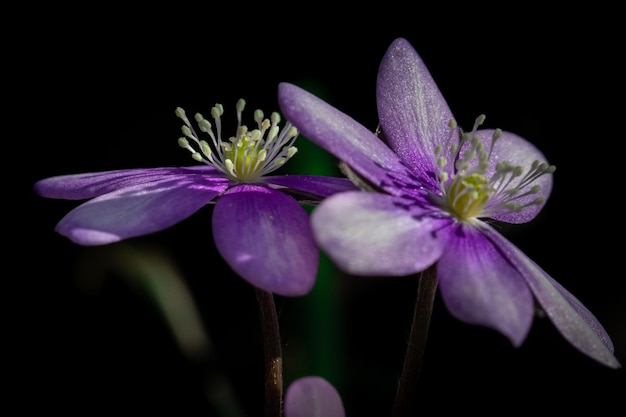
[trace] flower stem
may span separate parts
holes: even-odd
[[[414,416],[413,408],[417,390],[417,383],[422,364],[429,328],[434,299],[438,282],[435,265],[420,273],[417,295],[413,318],[402,371],[396,395],[392,417]]]
[[[265,417],[280,417],[282,412],[283,377],[282,360],[282,351],[278,320],[274,301],[274,297],[272,293],[260,289],[256,289],[256,296],[259,307],[263,333],[264,345],[265,369]]]

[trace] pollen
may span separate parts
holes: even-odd
[[[289,122],[280,128],[281,116],[275,111],[267,119],[262,110],[256,110],[253,117],[256,124],[255,128],[251,130],[242,123],[242,115],[246,105],[245,100],[240,99],[236,105],[237,124],[234,135],[225,139],[222,135],[222,118],[224,111],[222,104],[216,104],[210,111],[213,124],[200,113],[195,114],[194,119],[200,132],[205,133],[209,139],[202,139],[195,129],[182,108],[177,108],[175,114],[183,121],[182,132],[183,136],[178,139],[179,146],[189,151],[193,159],[214,167],[222,172],[230,179],[236,182],[245,183],[255,182],[261,177],[279,168],[297,153],[297,148],[293,145],[299,133],[297,129]]]
[[[518,212],[530,205],[539,205],[545,202],[543,198],[528,199],[528,196],[539,193],[541,185],[533,184],[536,179],[545,174],[550,174],[555,171],[555,167],[544,162],[534,161],[526,172],[524,167],[514,165],[507,161],[500,161],[490,170],[494,146],[503,133],[499,128],[495,130],[487,147],[476,133],[477,129],[485,121],[485,116],[481,115],[476,120],[471,132],[461,132],[454,120],[449,123],[450,130],[449,141],[457,134],[458,142],[450,145],[448,153],[444,153],[443,146],[435,148],[436,164],[438,168],[439,196],[440,206],[458,220],[464,222],[470,222],[477,217],[488,217],[497,212]]]

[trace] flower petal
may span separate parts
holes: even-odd
[[[309,376],[300,378],[291,383],[288,388],[285,395],[284,411],[285,417],[345,417],[345,412],[341,398],[338,392],[329,382],[322,378],[317,376]]]
[[[453,117],[448,105],[421,58],[407,40],[398,37],[388,48],[380,64],[377,81],[377,107],[382,131],[386,141],[405,163],[425,178],[435,171],[435,145],[447,146],[450,133],[449,123]]]
[[[543,153],[534,145],[524,138],[510,132],[503,131],[501,136],[495,143],[490,160],[490,165],[486,173],[486,177],[491,177],[495,173],[496,165],[501,162],[508,162],[514,166],[519,166],[523,168],[523,175],[514,179],[505,189],[510,190],[518,186],[524,175],[530,171],[532,164],[538,162],[547,164],[547,160]],[[528,186],[519,191],[518,196],[527,192],[534,186],[539,186],[539,192],[516,199],[516,203],[529,205],[519,212],[511,212],[511,210],[504,210],[491,214],[490,217],[508,223],[523,223],[532,220],[541,210],[545,206],[545,201],[541,204],[530,204],[538,198],[548,199],[552,190],[553,174],[547,174],[539,177]],[[486,149],[490,148],[494,130],[479,130],[475,134],[480,137]]]
[[[213,181],[214,179],[199,175],[187,175],[183,174],[164,178],[123,188],[92,199],[69,212],[57,225],[56,231],[80,245],[102,245],[133,237],[144,235],[162,230],[175,224],[190,216],[210,201],[227,187],[226,183]],[[118,185],[125,181],[119,176],[115,181]]]
[[[193,166],[195,167],[132,169],[65,175],[52,177],[40,180],[34,184],[34,191],[39,195],[44,197],[62,199],[86,199],[109,193],[121,189],[163,180],[169,177],[173,180],[177,178],[192,178],[196,176],[215,177],[214,182],[224,182],[223,175],[213,167],[203,166]],[[205,178],[197,179],[201,182],[211,181]]]
[[[307,294],[314,287],[319,260],[319,250],[314,241],[307,212],[292,198],[269,187],[251,184],[240,184],[231,188],[217,200],[213,214],[213,233],[217,249],[235,272],[255,287],[284,296],[298,296]]]
[[[406,168],[402,164],[400,160],[376,135],[347,115],[310,93],[294,85],[282,82],[279,86],[279,100],[281,111],[290,122],[294,124],[304,136],[349,165],[355,171],[374,184],[378,184],[387,178],[385,169],[397,172],[405,172]]]
[[[497,246],[486,238],[475,228],[461,223],[447,229],[449,234],[448,244],[437,264],[437,272],[442,298],[451,314],[460,320],[473,324],[485,326],[496,330],[508,337],[513,345],[517,347],[521,345],[531,328],[534,312],[534,300],[526,283],[520,274],[502,254]]]
[[[603,327],[591,312],[575,297],[553,279],[519,249],[489,226],[485,225],[484,232],[492,242],[499,247],[511,263],[520,273],[527,283],[541,307],[564,338],[577,349],[599,362],[611,368],[618,368],[622,366],[613,354],[613,345],[610,338]]]
[[[288,189],[309,194],[313,197],[327,197],[338,192],[353,190],[357,190],[357,188],[351,181],[346,178],[323,176],[301,175],[281,175],[279,176],[268,176],[260,178],[264,183],[276,185],[284,187]]]
[[[313,211],[311,218],[314,234],[321,247],[338,266],[345,271],[354,275],[387,276],[396,276],[407,275],[421,271],[434,263],[439,257],[442,251],[442,241],[435,232],[442,221],[422,214],[422,209],[406,206],[407,200],[378,193],[357,191],[340,193],[323,200]]]

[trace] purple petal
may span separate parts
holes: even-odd
[[[227,187],[225,181],[215,183],[214,179],[199,175],[178,175],[176,176],[167,176],[159,180],[154,180],[149,183],[141,183],[114,191],[92,199],[69,212],[57,225],[56,230],[76,243],[83,245],[102,245],[133,237],[144,235],[162,230],[175,224],[190,216],[210,201]]]
[[[183,168],[162,168],[132,169],[56,176],[40,180],[34,184],[34,191],[44,197],[62,199],[86,199],[109,193],[118,190],[152,182],[157,182],[170,177],[173,181],[177,178],[190,178],[203,176],[214,177],[216,182],[224,182],[223,175],[214,168],[206,166],[196,166]],[[208,180],[197,178],[200,183]]]
[[[254,286],[273,293],[286,296],[298,296],[308,294],[314,285],[319,261],[319,250],[314,241],[307,212],[292,198],[269,187],[251,184],[239,184],[230,189],[216,201],[212,219],[214,239],[219,252],[237,274]]]
[[[434,151],[436,145],[442,145],[445,150],[450,134],[449,123],[453,116],[445,100],[421,58],[407,40],[400,38],[392,42],[385,54],[380,65],[377,80],[377,106],[382,131],[386,141],[405,163],[426,178],[427,173],[436,171]]]
[[[294,85],[282,82],[279,86],[279,101],[282,114],[299,129],[301,134],[350,166],[365,178],[374,184],[379,184],[382,180],[387,178],[385,169],[397,172],[407,171],[397,156],[376,136],[366,128],[347,115],[310,93]]]
[[[545,163],[546,159],[543,153],[534,145],[525,139],[513,133],[503,131],[501,136],[495,143],[486,175],[490,178],[495,172],[496,163],[506,161],[515,166],[521,166],[525,175],[530,169],[534,161]],[[489,217],[508,223],[523,223],[532,220],[541,210],[546,203],[538,204],[532,204],[519,212],[512,212],[508,210],[493,214]],[[527,204],[538,198],[548,199],[552,190],[553,174],[547,174],[541,176],[517,194],[522,194],[527,191],[533,186],[539,185],[539,192],[515,200],[516,203]],[[491,145],[492,136],[495,130],[480,130],[476,132],[488,150]],[[510,183],[505,189],[512,189],[519,184],[522,175]]]
[[[278,176],[267,176],[262,178],[264,183],[276,185],[301,192],[307,193],[317,197],[327,197],[338,192],[353,190],[357,190],[357,188],[351,181],[346,178],[331,177],[325,176],[299,175],[282,175]]]
[[[442,298],[451,314],[460,320],[473,324],[485,326],[496,330],[508,337],[514,346],[519,347],[526,337],[532,324],[534,312],[534,300],[526,283],[520,274],[502,254],[497,247],[475,228],[460,223],[446,230],[449,234],[449,242],[437,265],[437,272]]]
[[[345,417],[345,412],[341,398],[338,392],[331,384],[321,377],[313,376],[308,376],[296,380],[290,384],[285,394],[284,413],[285,417]]]
[[[553,279],[519,249],[488,225],[485,225],[483,231],[501,250],[526,281],[538,302],[552,322],[565,339],[579,350],[599,362],[611,368],[618,368],[622,366],[613,354],[613,344],[603,327],[591,312],[576,298]]]
[[[373,192],[345,192],[326,198],[313,211],[311,218],[312,226],[317,240],[321,247],[340,268],[349,273],[356,275],[396,276],[407,275],[424,270],[438,259],[442,252],[442,241],[435,232],[442,221],[422,214],[424,210],[414,207],[409,209],[403,199]]]

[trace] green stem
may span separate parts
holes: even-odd
[[[422,365],[436,290],[438,284],[435,264],[426,270],[420,273],[417,295],[413,318],[402,371],[396,395],[392,417],[403,417],[415,415],[413,408],[417,391],[417,384]]]
[[[265,369],[265,417],[280,417],[282,412],[283,377],[282,360],[282,351],[278,320],[274,300],[273,294],[264,290],[256,289],[256,295],[259,307],[263,333],[264,345]]]

